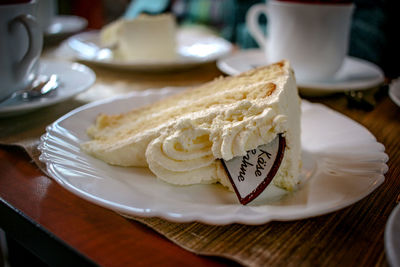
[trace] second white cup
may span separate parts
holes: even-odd
[[[247,13],[246,20],[246,24],[251,34],[262,49],[264,49],[267,62],[271,63],[284,59],[289,60],[295,72],[297,79],[303,81],[320,81],[330,79],[338,71],[344,60],[347,54],[352,14],[353,10],[353,4],[349,3],[341,4],[321,4],[290,2],[285,2],[274,0],[269,0],[267,4],[258,4],[251,7]],[[259,26],[258,19],[261,14],[267,15],[267,36],[264,35]]]

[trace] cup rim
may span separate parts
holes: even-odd
[[[37,3],[37,0],[29,0],[29,1],[21,3],[5,4],[0,4],[0,9],[5,8],[10,8],[26,5],[32,5]]]
[[[267,5],[270,4],[286,6],[306,6],[310,7],[312,6],[317,7],[315,6],[322,7],[352,7],[354,6],[354,2],[345,2],[347,3],[339,2],[337,3],[333,2],[314,2],[311,0],[307,0],[304,2],[302,2],[294,0],[280,1],[282,0],[268,0],[266,3]]]

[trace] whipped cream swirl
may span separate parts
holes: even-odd
[[[184,185],[200,183],[211,183],[218,182],[230,188],[230,183],[218,159],[230,160],[234,157],[245,155],[247,150],[253,149],[260,145],[268,143],[275,138],[278,133],[285,132],[287,117],[283,115],[277,115],[273,109],[262,104],[252,103],[248,101],[240,101],[222,113],[218,109],[208,110],[207,114],[200,112],[194,116],[177,121],[175,125],[170,127],[148,145],[146,152],[146,159],[150,169],[161,179],[172,184]]]

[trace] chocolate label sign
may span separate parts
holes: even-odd
[[[234,158],[228,161],[221,160],[224,167],[241,204],[245,205],[255,199],[258,195],[262,193],[275,176],[283,158],[285,147],[285,139],[282,135],[278,135],[274,140],[267,144],[259,146],[255,149],[247,151],[246,155]]]

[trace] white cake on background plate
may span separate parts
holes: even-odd
[[[159,61],[172,60],[177,58],[176,47],[176,27],[175,18],[170,14],[163,14],[159,15],[140,15],[134,19],[120,19],[113,22],[103,28],[100,33],[100,39],[102,47],[109,47],[113,49],[115,59],[127,61]]]
[[[241,156],[245,156],[247,152],[260,146],[271,143],[279,136],[285,138],[284,154],[272,181],[275,185],[288,190],[293,190],[299,180],[301,164],[300,123],[300,102],[293,72],[286,60],[265,67],[261,67],[232,77],[220,78],[200,86],[169,97],[147,106],[136,109],[123,114],[115,115],[100,114],[94,124],[86,131],[92,139],[81,146],[85,152],[112,165],[124,166],[149,167],[156,177],[170,184],[183,185],[218,182],[233,191],[232,185],[220,160],[228,161]]]

